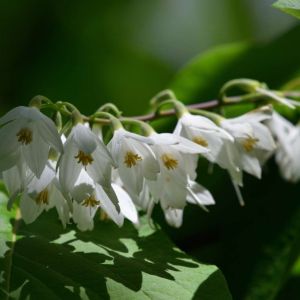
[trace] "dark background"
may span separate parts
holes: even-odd
[[[166,87],[178,69],[196,55],[219,44],[243,40],[268,41],[283,32],[295,24],[295,20],[271,7],[272,0],[242,0],[206,1],[188,0],[144,1],[134,0],[106,1],[0,0],[0,112],[4,112],[14,106],[27,103],[35,94],[42,94],[54,100],[67,100],[77,105],[85,113],[91,113],[101,104],[108,101],[114,101],[127,114],[143,113],[147,107],[147,101],[156,93]]]

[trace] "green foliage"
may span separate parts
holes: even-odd
[[[152,229],[144,217],[141,221],[141,228],[138,230],[128,223],[120,229],[111,222],[98,221],[93,232],[78,232],[71,224],[67,229],[63,230],[54,212],[49,212],[42,215],[37,221],[30,225],[25,225],[19,218],[17,209],[11,212],[6,211],[7,198],[1,191],[0,196],[1,230],[0,235],[1,248],[0,259],[0,299],[8,298],[35,299],[125,299],[220,299],[225,300],[231,298],[223,276],[217,267],[198,263],[175,247],[160,229]]]
[[[225,82],[235,78],[253,78],[259,81],[268,83],[271,88],[278,88],[291,78],[300,68],[299,51],[294,42],[298,40],[300,33],[300,25],[289,32],[269,43],[255,45],[243,43],[225,45],[214,49],[195,58],[177,74],[169,87],[174,90],[179,99],[188,103],[193,103],[216,98],[221,87]]]
[[[298,0],[279,0],[273,4],[273,6],[283,11],[284,12],[289,14],[297,18],[300,18],[300,1]]]

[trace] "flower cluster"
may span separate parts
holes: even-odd
[[[93,230],[94,218],[98,210],[101,218],[109,218],[119,226],[123,224],[125,217],[138,226],[138,210],[144,210],[150,215],[155,204],[160,204],[167,222],[174,227],[182,225],[183,211],[187,203],[195,204],[207,211],[207,206],[215,204],[212,194],[203,186],[196,182],[198,159],[202,157],[228,171],[238,196],[240,203],[244,204],[240,189],[243,185],[243,171],[261,179],[262,166],[274,153],[282,174],[287,180],[296,181],[300,179],[300,166],[297,157],[300,152],[300,127],[294,125],[274,111],[271,105],[266,105],[235,118],[228,119],[209,112],[198,115],[192,114],[186,109],[181,111],[174,133],[157,133],[147,124],[140,121],[147,134],[143,135],[131,132],[124,128],[119,120],[107,113],[102,113],[112,117],[106,120],[106,124],[115,123],[113,133],[108,143],[103,142],[101,131],[82,118],[77,118],[69,130],[59,131],[54,122],[36,107],[17,107],[0,118],[0,138],[2,142],[0,150],[0,173],[9,193],[8,209],[12,206],[16,199],[20,199],[20,208],[22,217],[26,223],[31,223],[44,211],[55,207],[64,227],[73,220],[80,230]]]

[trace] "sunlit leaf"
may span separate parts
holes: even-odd
[[[111,222],[98,221],[93,232],[79,232],[71,225],[64,231],[54,212],[45,213],[34,224],[26,225],[18,217],[18,209],[8,213],[5,207],[7,199],[2,192],[0,200],[1,224],[1,235],[0,278],[0,298],[41,299],[169,299],[232,299],[223,276],[216,266],[201,264],[189,257],[174,246],[160,229],[155,230],[150,227],[146,220],[142,219],[141,226],[138,230],[127,222],[124,227],[119,228]]]
[[[278,0],[272,5],[275,7],[297,18],[300,18],[300,1],[298,0]]]

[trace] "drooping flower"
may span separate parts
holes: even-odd
[[[225,142],[228,141],[234,142],[234,138],[226,131],[207,118],[202,116],[191,115],[190,113],[185,113],[178,121],[174,133],[175,134],[182,136],[210,150],[202,155],[210,161],[214,163],[219,163],[219,156],[220,152],[223,147]]]
[[[189,203],[198,205],[202,207],[206,212],[207,210],[206,206],[214,205],[216,203],[215,202],[210,192],[205,188],[201,185],[196,182],[189,180],[188,187],[187,186],[188,191],[187,198],[186,197],[187,203]],[[161,206],[163,210],[165,217],[166,220],[169,225],[173,227],[178,228],[182,225],[184,208],[180,209],[174,208],[169,206],[165,206],[163,202],[161,202]]]
[[[189,113],[185,113],[179,120],[175,129],[175,133],[185,137],[194,142],[210,150],[209,152],[201,154],[211,162],[217,164],[228,171],[232,179],[235,188],[238,189],[238,186],[242,186],[242,171],[240,167],[240,155],[238,150],[235,145],[233,136],[216,124],[207,118],[202,116],[194,116]]]
[[[275,155],[275,158],[280,170],[282,177],[288,181],[295,182],[300,181],[300,159],[299,161],[300,153],[300,126],[298,125],[296,126],[276,112],[274,112],[273,117],[267,124],[273,135],[276,141],[277,147]]]
[[[73,189],[75,183],[79,176],[80,172],[84,169],[94,181],[103,186],[110,186],[111,169],[113,164],[112,157],[104,144],[91,130],[88,126],[79,123],[73,127],[64,145],[64,153],[61,158],[59,164],[59,179],[63,189],[63,191],[68,197],[68,193]]]
[[[151,180],[155,180],[159,171],[159,165],[153,152],[149,145],[152,141],[151,139],[129,132],[122,128],[114,131],[113,137],[108,145],[112,155],[117,164],[118,173],[126,189],[130,195],[134,195],[138,197],[142,191],[145,179]]]
[[[57,179],[54,167],[47,163],[44,170],[39,178],[32,176],[30,181],[24,190],[21,195],[20,204],[21,215],[23,219],[26,223],[31,223],[36,220],[41,213],[45,210],[47,211],[52,208],[55,207],[62,223],[65,228],[69,220],[70,214],[69,207],[66,200],[60,191],[60,187]]]
[[[138,218],[136,209],[128,194],[120,187],[114,184],[110,188],[101,186],[101,185],[93,181],[86,171],[82,169],[71,193],[73,201],[73,219],[80,230],[84,231],[93,229],[94,225],[94,217],[98,209],[100,209],[119,226],[122,226],[124,221],[124,217],[128,218],[131,221],[136,224],[138,223]],[[117,210],[115,203],[118,202],[119,210]]]
[[[151,146],[158,159],[160,166],[160,172],[156,181],[147,181],[151,193],[156,202],[160,201],[162,207],[165,208],[183,209],[185,207],[187,200],[192,194],[192,189],[193,181],[197,175],[195,171],[197,167],[198,154],[207,152],[208,150],[204,147],[196,144],[180,136],[165,133],[163,134],[153,134],[149,137],[153,140],[153,145]],[[199,199],[198,203],[200,204],[201,200]]]
[[[9,169],[21,162],[25,162],[26,164],[36,177],[40,177],[46,165],[48,158],[50,147],[54,148],[58,152],[62,153],[63,149],[62,143],[56,128],[52,120],[40,112],[37,108],[20,106],[15,108],[10,111],[0,119],[0,139],[3,143],[0,150],[0,171],[4,171]]]
[[[270,119],[272,116],[272,108],[269,106],[265,106],[236,118],[222,120],[220,124],[222,128],[228,131],[235,139],[235,145],[239,153],[239,158],[238,162],[241,169],[254,176],[261,179],[261,166],[274,151],[276,147],[270,131],[263,122]]]

